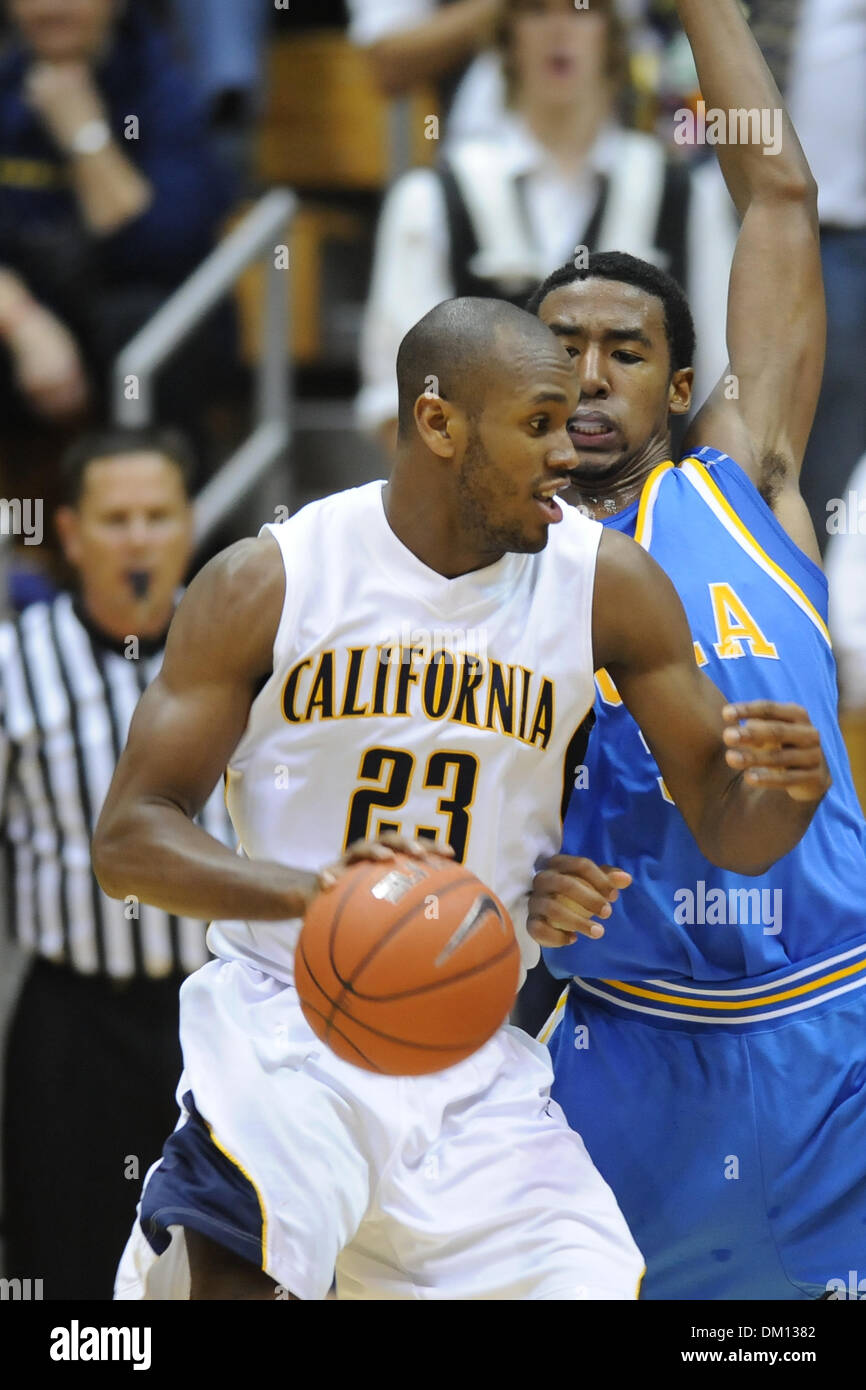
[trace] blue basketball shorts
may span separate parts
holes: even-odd
[[[866,948],[865,944],[755,980],[730,981],[717,988],[652,980],[630,983],[584,979],[572,980],[539,1038],[550,1047],[555,1075],[553,1094],[615,1195],[647,1263],[642,1298],[676,1300],[866,1298]]]

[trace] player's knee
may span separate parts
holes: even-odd
[[[237,1301],[288,1299],[296,1300],[296,1295],[281,1288],[262,1270],[227,1248],[194,1230],[185,1227],[185,1236],[190,1272],[190,1301],[226,1300]]]

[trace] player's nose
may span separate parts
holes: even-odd
[[[600,347],[596,345],[590,345],[582,355],[578,365],[578,373],[582,398],[589,397],[595,399],[606,396],[609,390],[605,368],[605,359]]]
[[[574,466],[574,447],[566,425],[559,430],[550,436],[548,449],[545,460],[546,466],[551,473],[561,474]]]

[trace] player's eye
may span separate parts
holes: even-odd
[[[545,433],[549,424],[549,416],[542,416],[534,417],[530,422],[530,429],[536,434],[541,434]]]
[[[625,350],[618,350],[613,353],[614,358],[627,364],[630,365],[644,361],[644,359],[635,353]]]
[[[565,345],[565,349],[568,354],[570,358],[576,358],[579,354],[579,349],[572,345]]]

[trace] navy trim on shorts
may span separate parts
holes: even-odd
[[[214,1143],[207,1125],[196,1109],[193,1095],[190,1090],[183,1097],[183,1104],[189,1115],[188,1121],[171,1135],[164,1146],[161,1163],[148,1180],[142,1196],[140,1224],[147,1241],[158,1256],[163,1254],[170,1244],[169,1226],[176,1225],[196,1230],[260,1268],[264,1267],[262,1213],[256,1189],[240,1170]]]

